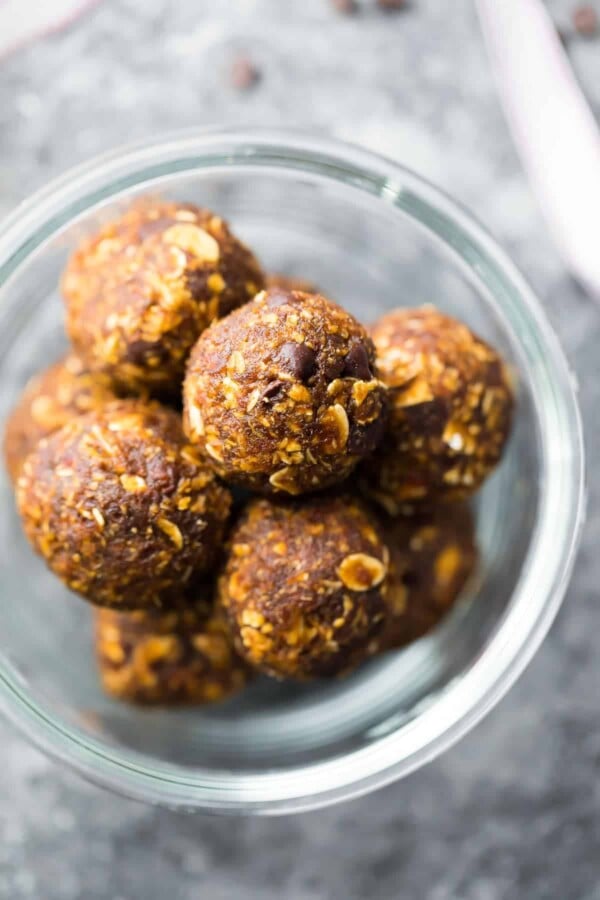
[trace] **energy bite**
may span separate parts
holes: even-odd
[[[348,497],[327,495],[302,502],[256,499],[250,502],[230,538],[228,561],[219,582],[218,601],[227,614],[237,650],[252,666],[274,677],[300,680],[345,674],[379,649],[378,639],[385,623],[387,608],[386,596],[389,555],[373,517],[360,501]]]
[[[383,649],[399,648],[419,638],[436,626],[455,604],[467,581],[475,570],[478,560],[473,513],[465,503],[444,505],[409,518],[398,517],[386,522],[385,533],[391,559],[387,600],[389,615],[381,642]]]
[[[185,442],[179,415],[157,404],[133,400],[119,400],[76,418],[43,440],[27,458],[17,483],[17,502],[26,534],[33,547],[69,588],[95,604],[123,610],[156,607],[184,588],[192,576],[207,570],[213,562],[220,546],[231,503],[229,491],[217,482],[211,470],[204,465],[196,449]]]
[[[241,690],[251,677],[248,668],[234,651],[232,641],[223,619],[213,612],[209,597],[200,598],[171,610],[162,611],[148,610],[124,613],[106,609],[97,609],[95,616],[95,646],[101,682],[105,691],[116,698],[138,704],[151,705],[167,705],[204,704],[224,700]],[[205,586],[199,593],[210,591]]]
[[[91,370],[104,372],[119,386],[133,393],[146,389],[159,396],[170,396],[179,392],[188,354],[200,334],[209,324],[250,299],[263,287],[264,278],[256,258],[232,233],[225,221],[209,210],[190,205],[147,201],[136,204],[85,242],[72,256],[63,277],[62,287],[67,309],[67,330],[77,352]]]
[[[259,492],[295,495],[318,490],[344,480],[359,462],[375,448],[381,438],[385,423],[386,391],[376,375],[374,347],[364,328],[349,314],[323,296],[272,288],[205,331],[191,353],[184,385],[184,428],[219,475],[226,479]]]
[[[379,450],[362,469],[362,482],[368,496],[376,500],[392,515],[413,505],[463,499],[477,490],[499,462],[509,434],[513,407],[513,396],[505,367],[498,353],[461,323],[429,306],[416,309],[398,309],[380,318],[369,330],[377,349],[377,366],[390,396],[390,416],[386,434]]]
[[[61,427],[74,417],[97,407],[116,398],[109,379],[101,374],[92,375],[75,355],[69,354],[41,373],[30,379],[6,424],[4,440],[4,450],[6,466],[12,481],[16,481],[24,460],[41,439]]]

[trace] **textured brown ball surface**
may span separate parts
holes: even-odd
[[[312,281],[295,276],[291,276],[279,273],[268,273],[266,277],[266,285],[267,289],[282,289],[288,291],[299,291],[305,293],[319,293],[318,288]]]
[[[210,567],[220,546],[231,500],[228,490],[217,483],[212,472],[203,463],[195,448],[186,443],[179,416],[169,409],[139,401],[122,399],[79,417],[41,441],[26,460],[17,483],[17,501],[25,531],[34,549],[43,556],[49,566],[70,588],[97,605],[123,609],[157,607],[172,593],[178,593],[193,575]]]
[[[323,496],[299,503],[259,499],[251,501],[231,535],[228,561],[219,582],[219,602],[226,612],[238,651],[250,664],[269,675],[300,680],[346,673],[379,649],[378,640],[387,610],[386,601],[388,554],[374,519],[360,501],[340,496]]]
[[[467,581],[475,570],[478,558],[473,515],[467,504],[445,504],[431,511],[407,518],[399,517],[385,522],[385,535],[391,558],[387,601],[390,614],[381,641],[384,650],[401,647],[424,635],[437,625],[455,604]]]
[[[366,492],[394,515],[413,504],[463,499],[478,489],[500,460],[509,433],[513,406],[513,397],[504,365],[496,351],[472,333],[466,326],[431,307],[400,309],[381,317],[370,329],[377,351],[377,363],[381,379],[387,385],[390,401],[390,415],[386,434],[377,453],[364,465],[361,475]]]
[[[30,379],[6,424],[4,443],[5,462],[11,479],[15,482],[25,458],[35,447],[41,439],[61,427],[74,417],[115,399],[110,380],[101,374],[92,375],[75,355],[69,354],[43,372]]]
[[[100,608],[95,615],[95,644],[101,683],[108,694],[137,704],[162,705],[205,704],[225,700],[243,688],[250,677],[249,669],[235,653],[231,637],[223,618],[214,614],[209,603],[202,598],[168,611],[140,611],[125,613]]]
[[[188,354],[200,334],[211,322],[251,299],[264,283],[262,272],[254,256],[232,233],[225,222],[211,211],[190,205],[147,201],[135,205],[84,243],[73,255],[64,274],[62,286],[67,308],[67,330],[75,348],[90,370],[106,372],[115,383],[132,392],[147,389],[158,395],[173,395],[179,391]]]
[[[221,476],[260,492],[294,495],[314,491],[342,481],[377,444],[382,435],[386,410],[385,390],[375,373],[373,345],[362,326],[340,307],[320,295],[275,289],[259,295],[251,302],[205,331],[191,353],[184,388],[184,428]]]

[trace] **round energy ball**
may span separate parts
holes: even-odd
[[[399,648],[423,636],[436,626],[456,603],[466,583],[476,569],[478,558],[473,515],[467,504],[443,504],[430,511],[406,518],[398,517],[385,523],[385,533],[391,561],[387,597],[389,616],[381,642],[383,649]]]
[[[390,396],[390,414],[386,434],[377,453],[362,467],[362,484],[368,496],[376,500],[393,516],[411,505],[463,499],[477,490],[499,462],[509,434],[513,407],[513,395],[505,367],[498,353],[461,323],[429,306],[416,309],[398,309],[380,318],[369,330],[377,349],[377,366]]]
[[[323,296],[275,289],[266,292],[205,331],[191,353],[184,388],[184,428],[221,477],[260,492],[296,495],[325,488],[346,478],[361,459],[373,450],[382,436],[386,410],[385,389],[376,376],[373,344],[361,325],[350,315]]]
[[[193,575],[209,569],[219,549],[231,502],[230,495],[201,460],[196,449],[185,442],[179,415],[154,403],[121,399],[77,418],[42,440],[26,460],[17,483],[17,502],[24,528],[33,547],[68,587],[96,605],[125,609],[157,607],[182,589]]]
[[[25,458],[36,446],[41,439],[61,427],[73,418],[116,398],[109,379],[101,374],[92,375],[75,355],[69,354],[29,381],[6,423],[4,442],[4,451],[6,466],[12,481],[16,481]]]
[[[376,521],[360,501],[347,497],[326,495],[300,502],[260,499],[251,501],[231,535],[228,560],[219,582],[218,600],[228,617],[237,650],[252,666],[271,676],[303,680],[346,673],[379,649],[378,639],[385,623],[388,552],[379,532]]]
[[[231,637],[223,619],[212,611],[208,587],[202,587],[200,599],[193,599],[173,609],[164,611],[146,610],[125,613],[107,609],[97,609],[95,616],[95,646],[101,682],[105,691],[116,698],[137,704],[164,705],[204,704],[225,700],[242,689],[249,680],[249,669],[235,653]]]
[[[119,386],[129,392],[148,390],[159,396],[172,396],[179,392],[189,352],[200,334],[211,322],[252,298],[263,287],[264,279],[259,264],[251,252],[234,236],[225,222],[211,211],[190,205],[147,201],[133,205],[120,219],[108,224],[86,241],[72,256],[63,277],[62,287],[67,309],[67,331],[77,352],[90,370],[105,372]]]

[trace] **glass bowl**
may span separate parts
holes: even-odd
[[[0,234],[0,417],[4,419],[28,376],[58,356],[65,344],[58,280],[67,256],[79,239],[135,195],[148,192],[214,207],[256,251],[268,269],[309,278],[366,322],[390,307],[431,302],[463,319],[504,353],[514,374],[519,399],[515,427],[504,462],[477,498],[478,538],[482,556],[480,572],[456,610],[433,633],[404,650],[373,661],[345,680],[300,686],[260,680],[241,697],[219,706],[187,710],[139,710],[108,699],[99,690],[92,653],[90,608],[63,588],[29,549],[20,529],[6,475],[0,485],[0,702],[8,717],[40,747],[100,784],[132,797],[177,808],[217,812],[278,813],[306,810],[362,794],[410,773],[452,744],[493,707],[529,661],[549,627],[565,591],[583,518],[583,449],[574,385],[561,349],[529,287],[487,233],[456,203],[403,166],[333,140],[291,132],[215,130],[183,134],[117,152],[70,172],[25,203],[3,224]]]

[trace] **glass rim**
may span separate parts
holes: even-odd
[[[509,329],[531,385],[540,443],[542,491],[528,554],[507,609],[480,656],[419,715],[401,727],[344,756],[276,772],[238,774],[159,763],[149,766],[143,755],[115,748],[53,718],[30,698],[27,688],[7,660],[0,657],[0,704],[7,717],[40,748],[74,768],[90,780],[130,797],[177,808],[208,812],[276,814],[304,811],[359,796],[404,776],[444,751],[470,730],[499,701],[533,657],[556,615],[569,581],[584,520],[584,447],[574,380],[559,343],[534,294],[504,251],[467,210],[425,179],[400,164],[337,139],[294,130],[215,128],[181,132],[121,148],[95,158],[59,177],[22,204],[0,224],[0,288],[46,239],[98,203],[171,174],[231,166],[282,167],[323,177],[368,192],[408,214],[415,224],[436,235],[484,292]]]

